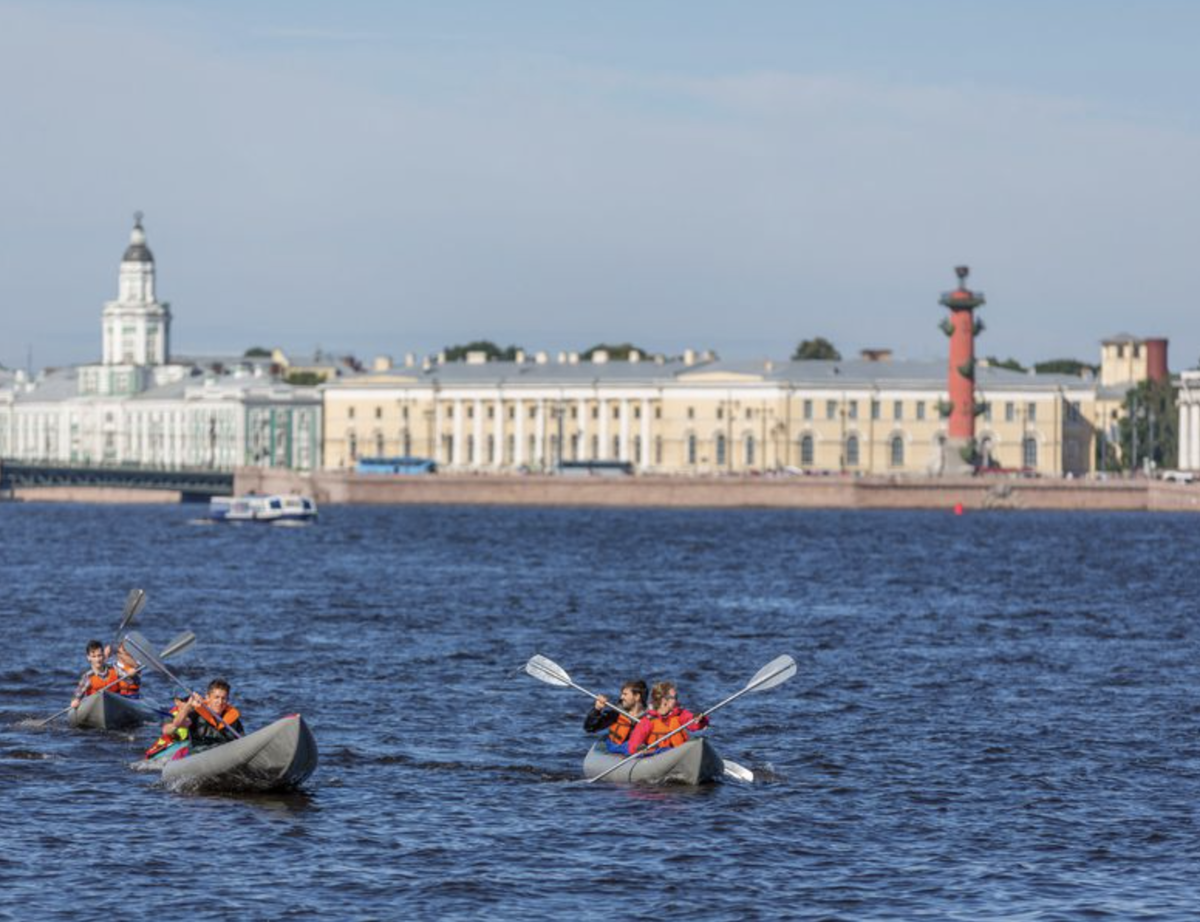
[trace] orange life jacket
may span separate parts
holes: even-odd
[[[123,696],[139,697],[141,686],[141,673],[131,670],[130,672],[123,674],[118,682],[108,690]]]
[[[649,711],[646,715],[650,722],[650,730],[646,740],[646,746],[660,749],[673,748],[681,745],[688,740],[688,731],[684,730],[672,736],[661,746],[653,747],[657,741],[667,736],[684,724],[684,720],[680,714],[674,711],[666,716],[653,711]]]
[[[221,720],[217,720],[207,704],[195,710],[203,719],[214,728],[219,730],[224,729],[222,722],[230,727],[240,719],[240,713],[236,707],[228,705],[220,716]]]
[[[89,696],[97,693],[109,686],[107,691],[114,691],[117,686],[113,684],[118,678],[118,674],[115,668],[111,666],[107,666],[104,675],[96,675],[94,671],[88,674],[88,684],[85,692],[85,696]]]
[[[627,741],[636,723],[623,715],[618,715],[616,720],[610,725],[608,736],[609,742],[614,746],[621,746]]]

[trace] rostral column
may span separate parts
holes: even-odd
[[[943,318],[941,326],[950,338],[948,378],[949,405],[948,424],[948,437],[943,447],[943,473],[951,474],[971,472],[974,464],[963,455],[973,456],[976,416],[974,339],[983,329],[983,323],[974,318],[974,310],[985,303],[984,293],[972,291],[965,286],[970,267],[958,266],[955,270],[959,280],[959,288],[942,294],[938,302],[951,311],[950,318]]]

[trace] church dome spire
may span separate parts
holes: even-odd
[[[154,258],[146,242],[146,236],[142,224],[143,213],[139,211],[134,214],[135,222],[130,237],[130,242],[124,254],[122,262],[154,263]]]

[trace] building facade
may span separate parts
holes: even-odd
[[[48,463],[232,470],[239,466],[289,467],[304,470],[319,467],[321,399],[315,388],[294,387],[272,380],[267,362],[224,357],[202,361],[171,357],[170,342],[171,309],[157,300],[155,266],[139,213],[119,267],[117,299],[105,303],[101,316],[102,356],[100,363],[50,371],[32,379],[20,372],[0,381],[0,458]]]

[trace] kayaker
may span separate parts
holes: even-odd
[[[651,691],[651,708],[642,717],[631,733],[627,744],[630,754],[652,747],[658,749],[679,746],[688,740],[688,729],[676,733],[660,747],[653,746],[657,741],[666,737],[678,728],[692,724],[689,729],[698,730],[706,728],[709,723],[707,716],[701,717],[693,725],[694,714],[678,705],[677,687],[674,682],[664,681],[656,684]]]
[[[598,695],[595,701],[593,708],[585,717],[584,728],[586,732],[592,733],[607,729],[608,733],[605,741],[608,752],[628,755],[627,740],[635,725],[630,719],[609,706],[607,695]],[[631,679],[622,686],[619,699],[620,707],[638,720],[646,711],[647,686],[643,679]]]
[[[111,691],[120,677],[115,668],[108,664],[104,645],[99,640],[90,640],[86,647],[86,656],[90,667],[81,677],[71,703],[71,708],[78,708],[84,698],[107,688]]]
[[[176,710],[172,720],[162,726],[162,737],[175,737],[177,730],[184,727],[188,729],[189,748],[192,752],[231,741],[244,733],[239,710],[229,702],[231,687],[225,679],[217,678],[210,682],[203,698],[196,692]]]
[[[137,661],[127,650],[123,641],[118,647],[115,662],[115,667],[120,680],[109,690],[124,697],[141,698],[141,678],[140,665]]]

